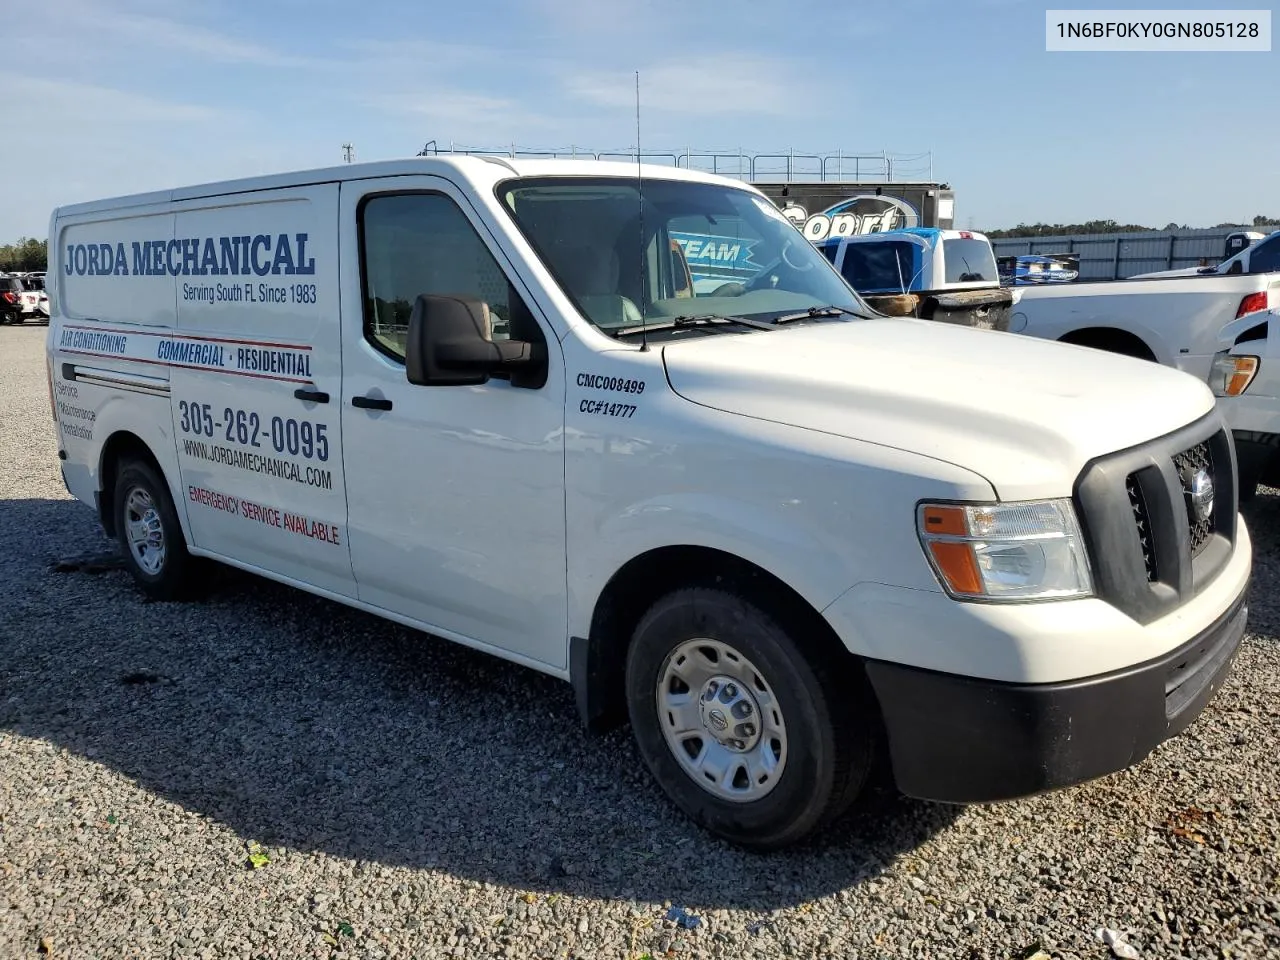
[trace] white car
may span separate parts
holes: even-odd
[[[24,289],[20,296],[24,317],[48,318],[50,314],[48,297],[45,287],[45,273],[26,273],[16,275],[21,282]]]
[[[432,157],[271,176],[63,207],[53,213],[48,371],[64,482],[118,540],[136,584],[152,597],[176,598],[199,583],[198,558],[215,559],[570,681],[584,721],[596,727],[629,720],[644,761],[673,801],[706,828],[737,843],[775,849],[819,830],[851,805],[882,749],[901,791],[954,803],[1007,799],[1076,783],[1130,766],[1195,719],[1226,677],[1246,624],[1252,545],[1238,512],[1231,442],[1206,383],[1156,365],[1012,335],[920,320],[873,317],[824,256],[755,187],[689,170],[591,161]],[[676,233],[732,236],[749,271],[728,289],[697,295]],[[527,749],[545,749],[531,710]]]

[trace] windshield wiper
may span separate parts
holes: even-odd
[[[779,316],[773,320],[772,324],[777,325],[806,320],[816,319],[847,315],[860,319],[874,319],[874,317],[846,308],[835,305],[810,307],[804,312]]]
[[[665,322],[622,328],[612,332],[615,337],[629,336],[644,332],[648,333],[671,330],[700,325],[727,324],[746,326],[756,329],[769,330],[773,329],[774,323],[752,320],[745,317],[714,314],[679,316]]]

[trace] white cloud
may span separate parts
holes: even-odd
[[[97,61],[115,55],[135,61],[142,51],[175,59],[194,56],[207,62],[284,68],[308,65],[311,61],[196,22],[150,12],[119,0],[45,0],[33,16],[13,19],[10,26],[21,35],[25,30],[46,40],[52,35],[57,37],[61,57],[73,63],[80,54]]]
[[[100,16],[91,21],[97,29],[112,32],[136,45],[140,42],[151,47],[181,54],[195,54],[209,60],[224,63],[244,63],[280,68],[306,65],[312,62],[306,58],[283,54],[278,50],[204,27],[168,18],[137,14]]]
[[[42,118],[33,123],[28,148],[0,154],[0,183],[3,187],[5,234],[43,235],[52,207],[72,202],[164,188],[183,183],[223,178],[253,165],[253,157],[234,145],[246,142],[247,118],[235,112],[91,84],[0,73],[0,83],[15,103],[22,103],[25,117]]]
[[[672,113],[798,115],[808,113],[813,102],[812,84],[800,76],[789,61],[753,53],[722,52],[718,54],[686,57],[640,68],[640,97],[642,108]],[[635,72],[608,72],[596,70],[566,73],[561,79],[568,94],[585,102],[613,109],[635,108]]]
[[[450,139],[461,145],[495,147],[514,141],[528,143],[530,138],[550,135],[565,128],[565,122],[532,110],[529,105],[513,99],[492,96],[477,92],[428,84],[421,87],[422,93],[388,92],[369,92],[362,97],[366,104],[388,114],[410,120],[416,129],[424,131],[423,140],[435,135],[443,149]]]
[[[161,99],[105,86],[19,74],[0,73],[0,83],[12,102],[19,103],[34,116],[44,117],[53,123],[41,123],[41,136],[48,136],[50,126],[57,128],[87,120],[120,124],[161,121],[170,122],[195,122],[211,120],[227,115],[226,111],[201,105]]]
[[[568,126],[563,117],[546,111],[536,92],[549,86],[549,65],[533,57],[517,56],[496,48],[459,43],[445,43],[423,38],[382,41],[363,40],[343,45],[353,59],[344,61],[339,96],[361,109],[406,121],[417,143],[433,137],[446,144],[451,139],[461,144],[490,146],[547,136]]]
[[[625,49],[626,45],[633,43],[657,24],[671,24],[670,10],[671,0],[580,0],[527,0],[527,6],[535,16],[549,21],[562,31],[580,35],[606,35],[624,40],[616,49]]]

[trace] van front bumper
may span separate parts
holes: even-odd
[[[938,672],[879,660],[867,660],[866,669],[882,709],[897,788],[909,796],[944,802],[975,803],[1014,799],[1076,784],[1124,769],[1140,761],[1163,741],[1181,732],[1198,716],[1227,678],[1248,621],[1243,589],[1225,613],[1185,645],[1147,662],[1096,676],[1056,683],[1018,684]]]

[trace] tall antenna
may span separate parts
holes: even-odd
[[[636,122],[636,146],[639,207],[639,268],[641,324],[642,341],[641,352],[648,351],[646,314],[645,251],[644,211],[640,129],[640,85],[639,72],[635,71]]]
[[[344,158],[345,163],[352,163],[354,158],[354,146],[350,143],[344,143],[342,147]]]

